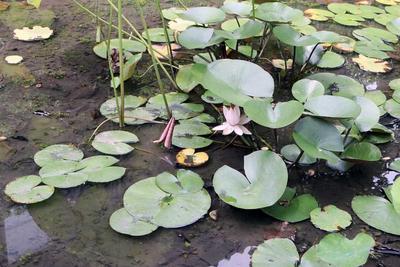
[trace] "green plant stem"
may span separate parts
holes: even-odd
[[[107,39],[107,54],[109,70],[111,78],[114,95],[116,102],[116,107],[118,112],[118,116],[121,116],[121,112],[119,104],[118,94],[117,89],[115,83],[115,79],[114,74],[112,68],[112,62],[110,52],[111,35],[112,29],[111,25],[113,14],[113,10],[110,6],[109,17],[109,23]]]
[[[255,18],[255,0],[252,0],[252,10],[253,18]]]
[[[297,165],[301,158],[304,154],[304,150],[303,152],[302,150],[294,162],[288,166],[289,171],[292,167],[293,167]]]
[[[186,5],[184,4],[182,0],[178,0],[178,2],[184,9],[188,9]]]
[[[172,113],[169,107],[163,82],[162,82],[158,67],[158,65],[156,61],[156,57],[152,48],[151,47],[150,35],[148,29],[145,19],[142,7],[138,1],[139,0],[136,0],[141,21],[143,25],[144,30],[147,37],[148,47],[150,48],[149,50],[154,68],[155,73],[159,87],[160,90],[163,97],[163,99],[168,116],[170,118],[172,117]]]
[[[171,66],[175,65],[174,64],[173,55],[173,51],[172,49],[170,40],[164,17],[162,13],[161,4],[160,5],[160,0],[156,0],[157,9],[158,9],[162,24],[164,32],[167,42],[168,51],[169,55],[168,60]],[[171,74],[175,81],[175,73],[173,68],[171,68]]]
[[[119,48],[118,46],[119,54],[118,58],[119,60],[119,69],[120,91],[120,99],[121,103],[120,110],[119,116],[120,114],[120,122],[119,120],[120,128],[124,126],[125,101],[124,96],[125,98],[124,71],[124,67],[125,63],[124,61],[123,44],[122,39],[123,41],[122,24],[122,0],[118,0],[118,32]]]
[[[303,71],[309,63],[311,59],[311,58],[319,44],[318,42],[313,48],[309,56],[304,64],[301,68],[300,73],[303,72]]]

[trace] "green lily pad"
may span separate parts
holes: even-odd
[[[156,176],[156,184],[159,188],[165,192],[170,194],[191,193],[195,193],[199,191],[204,187],[204,183],[201,177],[196,173],[189,170],[184,170],[182,169],[177,171],[177,175],[175,176],[167,172],[164,172]]]
[[[367,91],[364,96],[365,97],[372,101],[376,106],[380,106],[384,104],[385,103],[387,99],[385,94],[380,90],[375,90],[371,91]]]
[[[398,17],[400,17],[400,6],[396,5],[392,5],[394,6],[386,6],[385,9],[388,13]]]
[[[319,96],[313,97],[308,99],[304,106],[306,110],[308,110],[313,113],[313,115],[321,117],[334,118],[357,118],[361,112],[361,108],[353,101],[347,98],[339,96],[321,95],[323,96]]]
[[[303,103],[307,101],[309,99],[313,97],[324,95],[325,89],[323,85],[323,84],[316,80],[304,79],[302,79],[293,84],[292,91],[292,95],[299,101]]]
[[[365,27],[367,28],[358,29],[353,31],[353,36],[360,40],[361,41],[366,40],[370,41],[374,43],[380,43],[384,42],[397,43],[398,41],[398,37],[394,34],[388,31],[382,29],[371,27]]]
[[[385,109],[392,117],[400,119],[400,103],[394,100],[395,99],[391,99],[387,101],[386,101],[385,105]]]
[[[370,143],[366,142],[361,142],[359,143],[354,143],[348,146],[345,150],[342,155],[343,158],[351,160],[364,161],[377,161],[381,159],[382,155],[380,149],[376,146]]]
[[[398,227],[400,223],[400,214],[395,211],[393,204],[384,198],[376,196],[356,196],[352,201],[352,209],[360,219],[369,225],[375,228],[388,233],[396,235],[400,235],[400,228]],[[385,218],[384,220],[381,218]]]
[[[338,157],[331,151],[338,152],[342,152],[344,149],[342,139],[339,132],[336,127],[329,123],[321,119],[311,117],[307,117],[298,121],[294,129],[293,137],[297,145],[308,155],[315,158],[319,158],[329,160],[335,162],[339,161]]]
[[[290,144],[283,147],[282,148],[280,152],[285,159],[292,162],[295,162],[301,152],[300,148],[296,145],[294,144]],[[306,165],[314,164],[316,161],[316,159],[304,153],[301,157],[299,161],[299,164]]]
[[[303,13],[301,10],[290,7],[282,3],[278,2],[273,2],[271,3],[264,3],[258,6],[258,7],[255,14],[258,19],[269,22],[285,23],[290,22],[298,18],[299,17],[303,17]]]
[[[341,96],[349,98],[353,98],[355,96],[363,96],[365,92],[363,85],[357,81],[347,76],[341,75],[337,75],[333,73],[317,73],[311,75],[307,77],[307,79],[316,80],[320,82],[324,85],[326,93],[330,93],[337,96]]]
[[[79,169],[83,169],[86,171],[90,170],[94,170],[102,168],[111,166],[120,161],[116,158],[111,156],[101,155],[96,155],[98,156],[94,156],[86,158],[80,161],[78,164]]]
[[[308,194],[304,194],[293,198],[293,196],[290,198],[281,198],[277,203],[270,207],[263,208],[262,211],[267,214],[276,219],[293,223],[299,222],[310,218],[310,212],[318,207],[318,203],[312,195]]]
[[[185,121],[192,122],[210,123],[216,123],[216,119],[212,116],[211,115],[206,113],[203,113],[199,115],[191,118]]]
[[[54,191],[54,187],[45,185],[40,185],[42,181],[41,177],[34,175],[29,175],[27,176],[20,177],[13,181],[12,181],[6,185],[4,192],[7,196],[11,198],[11,200],[17,203],[24,204],[32,204],[40,202],[45,200],[49,198],[53,195]]]
[[[273,33],[276,38],[281,42],[288,45],[296,47],[312,46],[316,45],[319,41],[318,39],[310,35],[303,35],[301,34],[292,27],[288,25],[284,24],[280,25],[273,28]]]
[[[112,155],[124,155],[130,153],[134,148],[127,144],[130,143],[137,143],[139,140],[135,134],[126,131],[116,130],[114,131],[107,131],[99,133],[94,139],[92,145],[96,150],[102,153]]]
[[[256,151],[244,157],[244,167],[246,176],[234,169],[226,165],[218,169],[214,175],[213,184],[215,190],[219,197],[226,203],[235,207],[245,209],[257,209],[271,206],[276,203],[283,194],[286,187],[288,175],[285,163],[278,155],[270,151]],[[226,177],[231,177],[227,181]]]
[[[350,14],[338,14],[333,17],[333,20],[339,24],[346,26],[350,26],[354,27],[362,25],[361,24],[360,22],[366,21],[365,20],[362,16]]]
[[[400,88],[400,77],[399,79],[395,79],[389,82],[389,87],[393,90],[399,90]]]
[[[226,40],[232,38],[232,35],[228,32],[217,30],[211,28],[195,27],[190,27],[185,30],[179,34],[178,38],[179,44],[183,46],[188,49],[203,49],[210,46],[220,43]]]
[[[73,172],[61,175],[49,176],[42,177],[42,182],[50,186],[51,186],[64,189],[76,187],[82,185],[86,183],[88,179],[88,175],[84,173],[74,172]]]
[[[311,20],[320,21],[326,21],[335,16],[335,14],[327,10],[323,9],[317,9],[311,8],[304,11],[305,16],[311,19]]]
[[[180,18],[187,20],[192,21],[198,24],[215,24],[224,21],[225,17],[225,13],[220,9],[213,7],[195,7],[187,9],[184,13],[179,14]]]
[[[100,113],[107,118],[110,119],[115,122],[119,122],[117,106],[116,102],[116,98],[114,97],[104,102],[100,107]],[[125,112],[130,112],[141,106],[146,103],[147,99],[143,97],[138,96],[126,95],[124,98]],[[128,118],[125,118],[127,123],[136,120]],[[118,97],[119,105],[121,105],[121,101],[120,97]],[[126,113],[125,116],[127,116]]]
[[[151,42],[164,43],[168,42],[168,39],[171,41],[175,40],[174,39],[174,33],[172,30],[168,29],[167,28],[168,38],[167,40],[167,37],[163,28],[149,28],[148,31],[150,38],[150,40]],[[142,35],[143,38],[147,39],[147,35],[146,32],[143,32]]]
[[[347,3],[330,3],[327,7],[329,11],[330,11],[337,14],[343,14],[347,13],[356,14],[361,14],[359,7],[353,4]]]
[[[399,215],[400,213],[400,179],[396,179],[392,186],[390,186],[390,200],[392,203],[395,210]]]
[[[400,172],[400,159],[397,159],[395,160],[391,163],[389,165],[389,169],[399,172]]]
[[[84,156],[82,151],[74,146],[72,145],[58,144],[56,145],[52,145],[45,148],[38,152],[34,156],[34,161],[38,166],[42,167],[48,164],[51,164],[57,161],[61,161],[65,160],[72,161],[80,161]]]
[[[395,18],[397,19],[392,20],[386,24],[386,27],[390,32],[399,36],[400,34],[400,18]]]
[[[151,233],[155,231],[158,227],[158,226],[147,221],[139,219],[136,217],[129,214],[125,208],[121,208],[112,214],[109,220],[110,225],[113,230],[122,234],[133,236],[143,236]]]
[[[239,40],[246,39],[262,35],[264,28],[264,24],[258,21],[252,20],[251,19],[232,32],[232,36],[234,40]]]
[[[127,39],[123,39],[122,42],[123,50],[134,53],[139,53],[144,52],[146,51],[146,47],[143,43],[136,41]],[[93,47],[93,50],[96,55],[104,59],[107,59],[107,54],[108,40],[107,40],[100,43]],[[110,42],[110,50],[119,48],[119,39],[111,39]]]
[[[222,104],[224,100],[218,96],[207,90],[201,97],[204,102],[214,104]]]
[[[336,53],[334,52],[329,51],[325,52],[318,64],[317,66],[320,68],[339,68],[343,66],[345,62],[345,58],[343,56]]]
[[[213,143],[213,140],[200,136],[173,136],[172,143],[174,146],[182,148],[191,148],[195,149],[207,147]]]
[[[194,89],[199,83],[195,78],[192,72],[192,64],[189,65],[179,66],[179,70],[176,76],[176,82],[178,86],[182,91],[187,93]]]
[[[252,11],[252,7],[251,3],[243,1],[244,2],[224,2],[224,4],[221,9],[226,13],[242,17],[246,17],[249,16]]]
[[[170,20],[174,20],[178,18],[179,18],[179,14],[180,14],[186,11],[182,8],[172,7],[171,8],[165,9],[162,10],[162,14],[165,19]]]
[[[379,109],[375,104],[374,102],[365,97],[363,97],[357,96],[359,97],[355,97],[354,101],[361,107],[361,112],[355,120],[355,124],[361,132],[365,132],[368,131],[378,123],[380,117],[380,113]]]
[[[52,176],[61,175],[69,173],[74,172],[80,169],[79,163],[74,161],[57,161],[46,165],[40,169],[39,174],[42,178],[45,177]]]
[[[397,18],[398,17],[392,14],[380,14],[374,17],[374,21],[384,26],[388,25],[386,24],[393,20]]]
[[[109,167],[104,167],[100,168],[87,170],[88,169],[81,170],[80,173],[84,173],[87,174],[87,181],[95,183],[105,183],[114,181],[119,179],[123,177],[126,171],[126,168],[121,167],[117,166],[107,166]]]
[[[242,25],[246,24],[246,23],[251,20],[248,18],[237,18],[237,20],[235,19],[229,19],[225,21],[221,24],[221,29],[228,32],[232,32],[236,30]]]
[[[298,120],[301,116],[304,110],[303,105],[299,102],[294,100],[286,102],[281,102],[274,104],[267,100],[251,100],[246,102],[244,106],[244,110],[246,114],[250,119],[259,124],[266,127],[271,128],[282,128],[287,126]]]
[[[382,9],[378,7],[369,5],[359,5],[358,8],[361,12],[361,14],[358,14],[364,18],[369,19],[374,19],[377,15],[381,14],[385,14],[385,11]]]
[[[170,194],[163,191],[157,186],[155,177],[151,177],[140,181],[134,184],[128,188],[124,195],[123,201],[126,209],[130,214],[139,220],[143,220],[166,228],[176,228],[185,226],[194,223],[206,214],[211,204],[211,199],[207,191],[201,188],[196,192],[190,192],[184,193],[181,191],[177,194]]]
[[[169,93],[166,93],[165,96],[169,105],[178,104],[185,102],[189,97],[190,96],[184,93],[172,92]],[[164,106],[164,102],[162,93],[152,97],[148,100],[148,104],[150,104],[156,106]]]
[[[247,61],[241,60],[222,59],[210,63],[201,70],[201,84],[205,88],[226,101],[240,106],[244,105],[247,100],[251,100],[249,96],[258,97],[272,97],[274,89],[274,81],[271,75],[259,66],[258,65]]]
[[[316,227],[325,231],[331,232],[338,231],[342,230],[346,228],[350,225],[352,220],[351,215],[347,212],[338,208],[333,205],[329,205],[322,208],[317,208],[311,211],[310,215],[311,221]]]
[[[200,135],[207,135],[212,133],[211,129],[205,124],[200,122],[191,120],[192,121],[181,121],[180,124],[175,126],[173,134],[172,145],[183,148],[202,148],[210,145],[213,141]]]
[[[299,260],[299,255],[296,247],[292,241],[288,239],[278,238],[274,238],[265,241],[257,247],[252,256],[252,267],[294,267]]]
[[[319,258],[317,252],[316,245],[314,245],[306,251],[303,255],[301,259],[301,263],[300,263],[299,267],[333,267],[335,266],[331,264],[323,261],[323,260]]]
[[[367,261],[369,256],[370,250],[375,246],[375,242],[373,238],[368,234],[362,233],[357,234],[355,238],[351,240],[338,233],[333,233],[325,236],[319,243],[316,247],[316,253],[322,260],[335,266],[348,267],[356,267],[364,265]]]
[[[389,55],[385,52],[380,49],[373,43],[369,41],[357,41],[355,46],[354,51],[359,54],[363,55],[367,57],[381,59],[385,59],[389,58]]]

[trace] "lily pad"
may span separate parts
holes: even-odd
[[[301,34],[292,27],[288,25],[284,24],[280,25],[273,28],[273,33],[278,40],[283,43],[292,46],[296,47],[299,46],[299,47],[310,46],[316,45],[319,41],[318,39],[310,35],[303,35]]]
[[[217,170],[214,176],[213,182],[214,188],[219,197],[226,203],[235,207],[245,209],[257,209],[271,206],[276,203],[283,194],[286,187],[288,175],[285,163],[278,155],[270,151],[256,151],[244,157],[244,167],[246,176],[234,169],[226,165]],[[230,176],[230,180],[225,178]]]
[[[388,14],[384,13],[386,14],[380,14],[374,17],[374,21],[384,26],[388,25],[386,24],[393,20],[397,18],[398,17],[392,14]]]
[[[40,169],[39,174],[42,178],[45,177],[52,176],[61,175],[77,171],[80,167],[79,168],[79,163],[74,161],[57,161],[50,164],[47,164]]]
[[[323,84],[316,80],[304,79],[302,79],[293,84],[292,91],[292,95],[299,101],[303,103],[307,101],[309,99],[313,97],[324,95],[325,89],[323,85]]]
[[[134,148],[127,144],[130,143],[137,143],[139,140],[135,134],[126,131],[116,130],[114,131],[107,131],[99,133],[92,142],[92,146],[97,150],[105,154],[114,155],[124,155],[130,153]]]
[[[395,171],[400,172],[400,159],[397,159],[395,160],[391,163],[390,164],[388,168]]]
[[[400,88],[400,77],[399,79],[395,79],[390,81],[389,83],[389,87],[393,90],[399,90]]]
[[[134,53],[138,53],[145,52],[146,50],[146,46],[140,42],[128,39],[123,39],[122,42],[123,50],[126,51]],[[98,56],[104,59],[107,59],[107,54],[108,40],[107,40],[100,43],[93,47],[93,52]],[[119,45],[119,40],[117,39],[111,39],[110,42],[110,50],[114,49],[118,49]]]
[[[294,267],[299,260],[299,255],[296,247],[292,241],[288,239],[276,238],[267,240],[263,243],[257,247],[252,256],[252,267]]]
[[[350,14],[338,14],[333,17],[333,20],[339,24],[346,26],[350,26],[354,27],[362,25],[361,24],[360,22],[366,21],[365,20],[362,16]]]
[[[87,171],[91,170],[95,170],[100,168],[109,167],[120,161],[116,158],[111,156],[101,155],[97,155],[99,156],[95,156],[89,157],[84,159],[79,162],[79,169],[83,169]]]
[[[324,95],[320,96],[313,97],[308,99],[304,106],[306,110],[308,110],[313,113],[313,115],[321,117],[336,118],[357,118],[361,112],[361,108],[353,101],[345,97],[337,96]]]
[[[133,118],[128,118],[135,109],[143,105],[148,100],[145,98],[140,96],[126,95],[124,99],[125,111],[125,118],[126,116],[125,121],[127,124],[133,124],[139,121]],[[118,113],[116,102],[116,98],[115,97],[110,99],[103,103],[100,107],[100,113],[107,118],[110,119],[115,122],[119,122]],[[118,96],[119,105],[121,104],[121,100]]]
[[[375,104],[374,102],[365,97],[362,97],[358,96],[360,97],[355,97],[354,101],[361,107],[361,112],[357,118],[355,119],[355,123],[358,128],[361,132],[365,132],[368,131],[378,123],[380,117],[380,113],[379,109]]]
[[[162,12],[163,17],[168,20],[174,20],[178,18],[179,18],[179,14],[180,14],[186,11],[182,8],[172,7],[171,8],[163,9]]]
[[[338,157],[332,152],[342,152],[344,149],[342,139],[339,132],[336,127],[329,123],[321,119],[311,117],[307,117],[298,121],[294,129],[293,137],[297,145],[310,156],[316,158],[320,158],[332,161],[334,162],[338,161]]]
[[[361,142],[359,143],[354,143],[348,146],[344,152],[343,151],[342,157],[349,160],[366,161],[377,161],[381,159],[382,155],[380,149],[376,146],[370,143],[366,142]]]
[[[186,10],[185,12],[178,14],[181,18],[187,20],[192,21],[198,24],[215,24],[221,22],[225,19],[225,13],[220,9],[213,7],[194,7]]]
[[[52,176],[48,176],[42,177],[42,182],[50,186],[51,186],[64,189],[76,187],[82,185],[86,183],[88,179],[88,175],[84,173],[76,172],[72,172],[65,174]]]
[[[176,228],[185,226],[194,223],[206,214],[211,204],[211,199],[207,191],[201,188],[196,188],[199,190],[185,193],[181,191],[177,194],[170,194],[162,191],[157,185],[155,176],[139,181],[128,188],[124,195],[123,201],[126,209],[130,214],[139,220],[143,220],[166,228]]]
[[[181,121],[181,123],[174,128],[172,143],[175,146],[183,148],[202,148],[210,145],[213,141],[200,135],[207,135],[212,133],[211,129],[205,124],[197,121]]]
[[[38,166],[42,167],[48,164],[52,164],[57,161],[61,161],[65,160],[72,161],[80,161],[84,156],[82,151],[74,146],[72,145],[58,144],[49,146],[42,150],[38,152],[34,155],[34,161]]]
[[[274,218],[292,223],[299,222],[310,218],[310,212],[318,207],[318,203],[312,195],[308,194],[304,194],[296,197],[286,198],[282,197],[277,203],[270,207],[264,208],[263,207],[262,211],[267,214]]]
[[[303,17],[303,13],[301,10],[290,7],[282,3],[278,2],[273,2],[271,3],[264,3],[258,6],[258,7],[255,14],[258,19],[269,22],[285,23],[290,22],[299,18],[299,17]]]
[[[318,64],[317,66],[320,68],[339,68],[343,66],[345,62],[345,58],[343,56],[336,53],[334,52],[329,51],[325,52]]]
[[[390,32],[399,36],[400,34],[400,18],[395,18],[397,19],[392,20],[386,24],[386,27]]]
[[[364,96],[366,98],[367,98],[373,102],[376,106],[380,106],[384,104],[385,103],[387,99],[385,94],[380,90],[374,90],[372,91],[367,91]]]
[[[244,106],[244,110],[246,114],[250,119],[259,124],[266,127],[275,129],[285,127],[289,125],[298,120],[301,116],[304,110],[303,105],[299,102],[294,100],[286,102],[279,102],[275,104],[271,103],[267,100],[251,100],[246,102]]]
[[[25,176],[17,178],[16,180],[12,181],[6,185],[4,192],[7,196],[11,198],[11,200],[17,203],[26,204],[32,204],[40,202],[45,200],[49,198],[53,195],[54,191],[54,187],[45,185],[40,185],[42,181],[41,177],[34,175],[28,175],[30,176]]]
[[[243,17],[249,16],[252,10],[252,6],[251,3],[243,1],[241,2],[224,2],[224,4],[221,9],[226,13],[238,16]]]
[[[167,37],[163,28],[149,28],[148,31],[150,37],[150,41],[153,42],[164,43],[168,42],[168,39],[173,42],[174,38],[174,34],[172,30],[168,29],[167,30],[168,38],[167,40]],[[147,39],[147,35],[144,31],[142,34],[143,39],[144,38]]]
[[[88,182],[99,183],[105,183],[114,181],[119,179],[123,177],[126,171],[126,168],[117,166],[110,166],[106,167],[101,167],[94,169],[84,169],[79,172],[87,174],[87,180]]]
[[[295,162],[301,152],[300,148],[296,145],[294,144],[290,144],[283,147],[282,148],[280,152],[285,159],[292,162]],[[316,161],[316,159],[304,153],[300,158],[299,160],[299,164],[305,165],[309,165],[315,163]]]
[[[396,118],[400,118],[400,103],[394,100],[395,99],[391,99],[387,101],[386,101],[385,105],[385,109],[392,117]]]
[[[222,34],[223,33],[229,34],[229,33],[222,31],[215,30],[211,28],[195,27],[190,27],[185,30],[179,34],[178,38],[179,44],[183,46],[188,49],[203,49],[210,46],[220,43],[227,39],[228,39],[227,36]],[[230,35],[228,37],[232,39],[232,36]]]
[[[209,155],[205,152],[195,152],[195,150],[191,148],[186,148],[188,149],[184,149],[177,153],[176,158],[177,163],[180,165],[187,167],[197,167],[203,165],[209,160]]]
[[[180,66],[179,70],[176,76],[176,82],[178,86],[182,91],[187,93],[194,89],[199,83],[200,82],[196,81],[195,77],[192,72],[192,64],[188,65]]]
[[[352,58],[353,62],[357,63],[361,69],[367,71],[377,73],[386,73],[392,70],[392,68],[389,63],[389,62],[374,58],[370,58],[366,57],[363,55],[359,55],[358,59],[357,57]]]
[[[326,21],[335,16],[335,14],[327,10],[321,9],[315,9],[311,8],[304,11],[304,15],[312,20],[319,21]]]
[[[197,173],[187,170],[181,169],[177,171],[177,175],[175,176],[167,172],[164,172],[156,176],[156,185],[163,191],[170,194],[195,193],[203,189],[204,183],[201,177]]]
[[[113,213],[109,219],[109,223],[112,229],[117,232],[128,235],[133,236],[143,236],[151,233],[156,230],[158,226],[147,221],[138,219],[127,212],[126,208],[121,208]]]
[[[350,225],[352,220],[351,215],[347,212],[338,208],[333,205],[329,205],[322,208],[318,208],[311,211],[310,215],[312,223],[318,228],[329,232],[338,231],[342,230],[346,228]]]
[[[375,246],[375,242],[373,238],[368,234],[362,233],[357,234],[355,238],[351,240],[338,233],[333,233],[325,236],[319,243],[316,247],[316,253],[322,260],[335,266],[348,267],[356,267],[364,265],[367,261],[369,256],[370,250]]]

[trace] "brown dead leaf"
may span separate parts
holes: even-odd
[[[155,52],[155,56],[160,59],[167,59],[170,57],[169,48],[167,44],[164,44],[160,45],[152,45],[152,47]],[[177,44],[173,43],[171,43],[172,56],[175,57],[177,54],[176,50],[178,50],[182,47]]]
[[[285,61],[282,59],[272,59],[272,65],[276,68],[281,69],[285,69]],[[286,68],[289,69],[287,70],[292,69],[293,61],[294,60],[290,59],[286,61]]]
[[[10,4],[6,2],[0,1],[0,11],[4,11],[8,9],[10,5]]]
[[[377,73],[386,73],[392,70],[392,68],[389,63],[389,62],[382,60],[379,59],[366,57],[362,55],[358,55],[360,56],[352,58],[353,62],[357,63],[362,70]]]

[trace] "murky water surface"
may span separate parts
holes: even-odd
[[[207,216],[195,224],[179,229],[159,229],[150,235],[142,238],[127,237],[112,231],[108,225],[109,215],[122,206],[122,194],[132,183],[165,171],[174,172],[175,166],[167,163],[174,160],[175,151],[168,153],[150,142],[159,136],[161,129],[157,126],[128,127],[143,141],[137,147],[151,151],[152,155],[137,150],[128,156],[121,157],[120,165],[129,168],[123,180],[104,185],[87,185],[74,189],[57,191],[52,198],[42,203],[28,207],[13,204],[0,192],[0,266],[141,266],[145,267],[162,266],[197,266],[244,267],[249,266],[251,248],[264,240],[265,234],[273,228],[274,220],[259,211],[244,211],[233,208],[219,201],[212,189],[212,175],[223,163],[238,169],[243,169],[243,156],[251,151],[234,147],[222,149],[216,145],[210,148],[211,160],[208,165],[195,170],[204,178],[213,200],[211,210],[217,210],[219,218],[215,221]],[[28,46],[12,40],[12,25],[7,24],[8,19],[0,19],[0,58],[12,51],[17,51],[25,57],[24,65],[28,74],[34,76],[36,86],[28,86],[23,83],[8,83],[14,76],[2,77],[0,81],[0,133],[11,136],[7,142],[0,142],[0,188],[16,177],[35,173],[39,171],[32,161],[32,155],[43,146],[56,143],[78,143],[88,156],[96,153],[83,142],[102,120],[97,111],[100,104],[111,95],[108,84],[106,65],[92,54],[94,31],[93,21],[82,13],[73,3],[53,0],[44,1],[44,9],[52,11],[43,15],[57,17],[52,26],[57,34],[49,41]],[[296,187],[299,192],[312,193],[322,205],[333,204],[351,213],[350,202],[354,195],[371,193],[381,195],[381,187],[392,183],[398,173],[386,170],[385,162],[355,167],[347,174],[338,174],[321,168],[318,177],[307,177],[308,168],[292,169],[289,184]],[[349,63],[336,72],[348,75],[360,81],[370,90],[378,88],[388,92],[388,81],[398,76],[400,66],[396,63],[394,72],[384,76],[362,72],[353,64]],[[309,221],[293,225],[297,231],[295,243],[302,252],[320,239],[325,234],[312,226]],[[352,212],[354,225],[344,233],[351,237],[360,230],[368,230],[380,242],[392,242],[391,246],[400,246],[395,237],[370,229],[356,218]],[[154,78],[150,77],[141,84],[131,84],[128,88],[133,94],[152,95],[155,91]],[[378,257],[370,259],[367,266],[399,266],[400,259],[395,257]],[[394,158],[399,156],[399,142],[381,146],[383,155]],[[319,23],[317,27],[349,34],[349,28]],[[287,132],[280,130],[280,145],[291,143]],[[157,16],[149,9],[147,13],[150,23],[157,23]],[[32,114],[37,110],[51,112],[50,118]],[[315,3],[304,1],[295,5],[304,8]],[[130,17],[135,18],[134,10],[126,10]],[[166,7],[175,1],[164,1]],[[100,11],[106,11],[105,5],[100,5]],[[212,4],[221,1],[202,1]],[[93,7],[93,1],[86,2]],[[288,95],[282,88],[282,95]],[[191,1],[195,5],[201,1]]]

